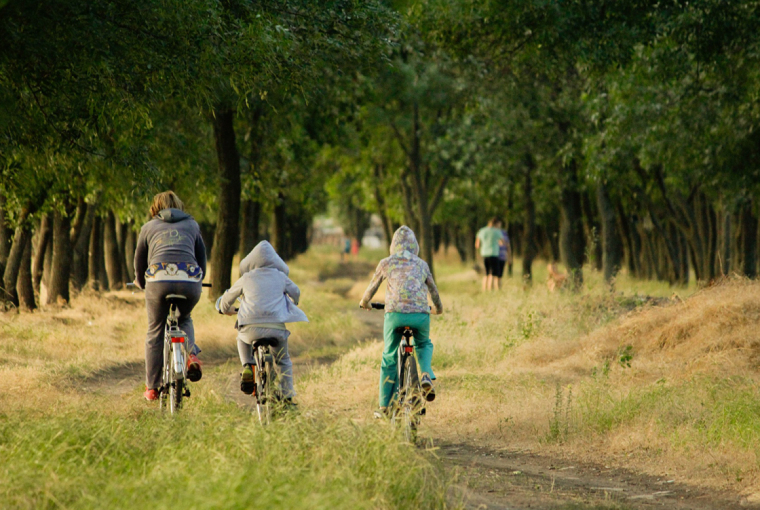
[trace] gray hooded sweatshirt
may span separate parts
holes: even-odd
[[[289,269],[268,241],[262,241],[240,262],[241,278],[217,300],[216,309],[222,313],[228,313],[234,309],[235,301],[242,296],[238,313],[238,326],[253,324],[264,324],[268,325],[295,322],[308,322],[306,315],[297,307],[300,297],[300,290],[288,277]]]
[[[142,227],[137,242],[134,259],[135,279],[141,288],[145,287],[145,272],[150,265],[162,263],[184,263],[197,264],[205,275],[206,269],[206,251],[197,222],[188,214],[177,209],[163,209]]]

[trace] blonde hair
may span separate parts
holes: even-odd
[[[154,196],[152,204],[149,211],[151,217],[157,216],[159,212],[164,209],[172,208],[184,211],[184,204],[174,192],[170,190],[159,193]]]

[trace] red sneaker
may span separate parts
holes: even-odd
[[[149,401],[153,401],[158,400],[158,391],[155,389],[147,389],[144,393],[144,398]]]
[[[199,381],[202,377],[201,362],[195,354],[190,354],[188,359],[187,376],[190,381],[195,382]]]

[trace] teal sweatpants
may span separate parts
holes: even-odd
[[[429,337],[430,329],[430,315],[426,313],[404,313],[390,312],[385,314],[384,323],[384,348],[382,357],[379,393],[379,401],[380,407],[387,407],[396,391],[398,356],[397,352],[402,337],[401,333],[396,331],[396,328],[407,326],[413,328],[414,332],[413,341],[419,366],[422,373],[427,372],[431,378],[435,379],[431,366],[433,347]]]

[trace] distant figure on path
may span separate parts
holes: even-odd
[[[492,218],[486,227],[481,228],[477,233],[475,247],[480,250],[480,253],[484,260],[485,274],[482,285],[484,291],[492,290],[500,288],[500,279],[503,272],[503,265],[500,260],[499,256],[500,252],[500,247],[505,244],[501,228],[501,221],[497,218]]]
[[[351,241],[347,236],[345,239],[344,237],[343,247],[341,253],[341,262],[344,262],[348,260],[351,249],[352,248]]]
[[[352,238],[351,242],[351,246],[350,250],[354,260],[357,260],[360,247],[358,240],[359,239],[353,238]]]
[[[501,233],[502,231],[503,244],[500,244],[499,249],[499,259],[501,264],[498,273],[497,287],[500,285],[500,280],[503,276],[504,269],[507,265],[512,263],[512,256],[510,239],[508,234],[506,230],[502,228]]]

